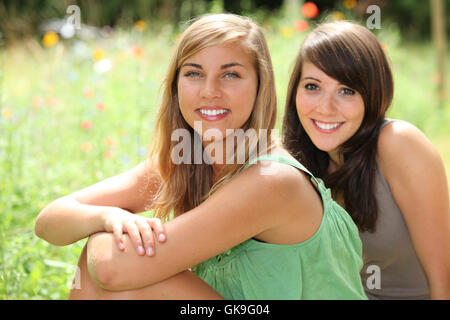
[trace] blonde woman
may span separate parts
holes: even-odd
[[[36,223],[36,234],[54,244],[64,245],[91,236],[78,262],[81,272],[81,289],[71,291],[69,299],[221,299],[366,299],[359,276],[362,265],[361,244],[356,226],[346,212],[331,199],[330,192],[273,140],[270,134],[275,124],[276,100],[273,71],[267,45],[261,29],[250,19],[229,14],[204,16],[194,21],[182,35],[175,50],[166,78],[162,104],[159,110],[153,148],[147,160],[131,170],[55,201],[41,212]],[[153,208],[155,216],[165,221],[164,226],[153,220],[133,215]],[[167,233],[167,238],[163,243],[152,241],[153,231],[158,235]]]

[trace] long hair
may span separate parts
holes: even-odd
[[[258,146],[260,141],[259,136],[256,140],[256,144],[245,141],[246,158],[244,164],[235,163],[225,165],[217,177],[213,176],[212,165],[206,163],[196,164],[194,162],[177,164],[173,163],[171,155],[176,142],[170,140],[172,132],[177,129],[187,129],[190,133],[192,150],[191,154],[193,159],[196,131],[184,120],[179,107],[177,82],[180,69],[184,61],[201,50],[210,46],[236,43],[252,58],[257,75],[258,87],[254,105],[250,116],[241,129],[253,129],[258,132],[262,129],[267,129],[268,133],[266,137],[271,142],[270,132],[274,127],[276,120],[276,96],[273,69],[267,44],[262,31],[257,24],[248,18],[230,14],[213,14],[202,16],[192,21],[190,25],[183,33],[179,39],[170,63],[164,83],[162,100],[156,120],[153,149],[149,153],[148,158],[156,163],[158,168],[161,182],[158,190],[152,200],[152,204],[147,209],[155,209],[155,216],[167,220],[173,212],[174,217],[196,207],[221,186],[243,170],[253,150]]]
[[[377,144],[381,126],[385,118],[385,114],[393,98],[393,79],[389,64],[381,45],[375,36],[367,29],[354,23],[346,21],[323,23],[312,31],[305,40],[296,59],[295,65],[289,83],[282,129],[282,139],[284,146],[316,176],[323,179],[327,187],[331,188],[334,197],[341,196],[344,200],[346,209],[360,230],[374,232],[378,208],[374,193],[374,184],[377,167],[376,157],[377,153]],[[318,149],[313,143],[299,121],[296,105],[296,96],[304,62],[310,62],[329,76],[360,93],[363,99],[365,111],[363,120],[356,133],[339,147],[339,151],[344,160],[344,164],[333,173],[328,172],[330,158],[327,153]]]

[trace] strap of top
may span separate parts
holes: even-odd
[[[280,154],[265,154],[252,159],[252,160],[248,161],[250,162],[244,167],[247,168],[253,164],[260,160],[266,160],[279,162],[287,164],[295,167],[301,170],[309,175],[311,179],[313,179],[317,184],[321,184],[322,182],[318,179],[313,176],[303,165],[296,160],[290,157]]]

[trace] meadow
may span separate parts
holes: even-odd
[[[53,39],[53,43],[45,43],[39,39],[27,41],[0,51],[0,299],[66,299],[75,271],[79,254],[86,240],[64,247],[52,246],[34,235],[34,223],[37,215],[51,201],[136,166],[145,157],[150,144],[156,111],[160,98],[160,88],[177,34],[169,25],[154,30],[149,26],[143,28],[136,25],[127,29],[115,30],[107,36],[88,41]],[[440,151],[449,174],[450,170],[450,104],[443,105],[438,102],[436,90],[439,81],[435,74],[434,53],[432,45],[419,39],[415,42],[405,43],[395,28],[385,27],[377,33],[392,63],[395,81],[395,98],[388,115],[393,118],[401,119],[411,122],[423,131]],[[280,24],[263,24],[271,52],[275,71],[279,110],[277,125],[280,129],[289,74],[297,51],[306,34]]]

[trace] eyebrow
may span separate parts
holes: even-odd
[[[320,80],[313,77],[304,77],[306,78],[302,78],[301,81],[309,79],[314,80],[318,82],[322,82]]]
[[[232,63],[225,64],[220,67],[222,69],[226,69],[235,66],[240,66],[245,68],[244,65],[241,64],[236,62],[232,62]],[[189,66],[204,70],[200,64],[192,63],[186,63],[182,65],[181,68],[188,66]]]

